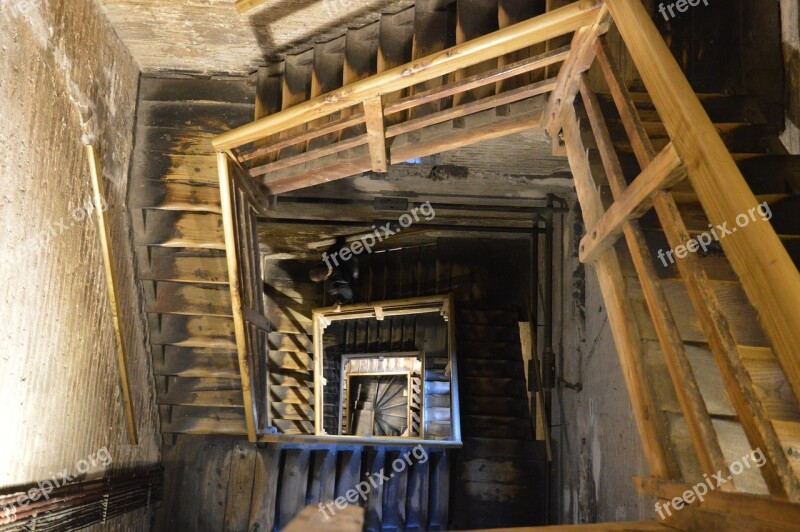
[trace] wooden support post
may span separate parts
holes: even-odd
[[[629,298],[618,257],[614,251],[603,255],[595,266],[609,318],[609,322],[614,337],[634,416],[642,442],[643,450],[652,475],[661,478],[677,477],[680,473],[674,457],[669,451],[667,432],[655,402],[654,395],[644,366],[643,351],[639,330],[629,305]],[[562,119],[565,142],[586,226],[597,224],[602,215],[602,203],[591,173],[587,152],[581,139],[580,130],[574,108],[570,106],[564,109]]]
[[[368,141],[372,160],[372,171],[379,173],[386,173],[388,168],[386,138],[386,134],[382,98],[378,96],[368,99],[363,102]]]
[[[575,34],[572,41],[570,55],[562,66],[557,79],[557,85],[550,98],[543,114],[542,127],[547,130],[552,139],[556,139],[561,128],[560,120],[562,109],[572,105],[577,94],[580,74],[588,70],[594,61],[595,53],[595,44],[598,38],[607,32],[611,21],[607,8],[602,6],[593,25],[579,29]]]
[[[111,248],[111,238],[108,219],[106,213],[106,202],[99,158],[97,153],[92,145],[86,145],[86,151],[88,159],[93,193],[93,201],[98,223],[98,231],[104,265],[115,344],[116,359],[120,378],[121,395],[125,411],[127,430],[131,445],[139,444],[135,420],[134,410],[130,387],[130,381],[127,369],[127,358],[121,322],[121,314],[116,279],[116,271],[113,254]]]
[[[622,233],[626,222],[640,218],[652,207],[651,197],[653,193],[675,185],[686,176],[685,170],[671,142],[644,170],[606,212],[596,226],[588,230],[580,245],[580,261],[586,263],[595,262],[603,253],[612,247]]]
[[[746,213],[758,203],[707,114],[643,5],[629,0],[607,0],[606,2],[678,153],[689,170],[689,179],[711,223],[715,225],[730,223],[737,214]],[[800,274],[774,230],[769,224],[754,224],[722,240],[721,244],[751,303],[756,310],[766,334],[796,396],[800,398],[800,315],[797,311],[797,303],[800,299]]]
[[[699,463],[704,473],[711,475],[726,468],[725,459],[708,411],[701,393],[661,282],[658,276],[646,242],[645,236],[637,221],[625,221],[623,230],[654,327],[659,340],[681,409],[685,417]],[[615,199],[621,198],[625,193],[627,185],[608,130],[585,74],[581,74],[580,88],[598,146],[610,186]],[[734,489],[733,483],[727,483],[722,489]]]
[[[235,214],[233,182],[229,170],[230,159],[226,153],[217,153],[217,159],[219,176],[220,198],[221,202],[231,298],[235,337],[236,341],[248,438],[250,442],[257,442],[256,415],[253,398],[252,381],[250,370],[251,364],[245,331],[239,262],[239,243],[237,239],[235,226],[236,220]]]
[[[737,344],[719,300],[696,253],[689,253],[686,258],[677,260],[678,268],[720,371],[727,390],[740,421],[751,445],[762,450],[766,459],[765,465],[761,470],[770,492],[774,495],[795,500],[800,496],[800,488],[775,430],[762,403],[755,392],[751,378],[742,361]],[[633,102],[616,67],[607,54],[605,47],[600,45],[598,56],[606,80],[620,112],[624,126],[630,138],[640,166],[645,167],[652,163],[655,153]],[[669,244],[674,249],[692,239],[671,193],[658,192],[653,195],[653,204]],[[690,125],[683,130],[693,129]]]

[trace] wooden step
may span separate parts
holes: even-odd
[[[221,213],[219,187],[202,184],[162,181],[147,181],[143,180],[131,185],[130,194],[130,208],[181,211]]]
[[[476,359],[472,358],[464,360],[460,367],[462,375],[466,377],[489,377],[512,378],[518,378],[524,375],[524,370],[521,357],[517,360],[510,360],[500,359],[496,360],[486,359]]]
[[[313,371],[313,360],[311,356],[305,352],[293,351],[269,351],[268,356],[269,364],[271,369],[296,370],[309,371]]]
[[[143,230],[136,230],[135,245],[209,249],[224,250],[225,248],[221,217],[217,214],[207,213],[190,213],[179,211],[172,211],[148,210],[143,212]]]
[[[313,422],[301,420],[293,420],[273,419],[273,425],[278,429],[279,433],[286,434],[313,434],[314,432]]]
[[[711,285],[719,300],[738,344],[756,347],[766,347],[768,344],[757,320],[753,319],[755,312],[746,297],[739,283],[711,281]],[[667,279],[662,284],[682,339],[686,342],[705,343],[706,340],[694,311],[683,281]],[[649,313],[645,307],[644,297],[637,279],[627,278],[627,287],[632,307],[637,320],[642,337],[652,341],[657,339],[654,328],[649,318]]]
[[[498,310],[483,310],[458,308],[457,311],[457,324],[487,325],[516,326],[519,321],[518,313],[514,311]]]
[[[518,326],[511,327],[507,326],[483,325],[457,325],[457,337],[460,341],[473,342],[484,342],[503,343],[513,345],[515,341],[519,343],[519,330]]]
[[[416,60],[446,49],[455,45],[455,36],[456,16],[455,11],[448,8],[455,5],[448,0],[417,0],[416,5],[413,38],[412,59]],[[436,101],[420,105],[410,110],[410,118],[415,118],[436,112],[452,105],[452,97],[442,101]],[[411,88],[411,94],[415,94],[439,87],[448,81],[445,77],[418,84]]]
[[[531,475],[544,475],[545,463],[532,461],[524,462],[520,460],[502,460],[482,458],[473,458],[462,461],[458,478],[459,481],[490,482],[502,484],[525,485],[529,482]]]
[[[468,2],[461,1],[457,3],[456,43],[461,44],[487,34],[494,32],[499,29],[498,0],[472,0]],[[454,105],[466,103],[495,95],[495,85],[489,85],[454,95]],[[455,82],[483,72],[497,68],[497,60],[490,60],[455,72]]]
[[[272,370],[269,374],[269,381],[271,385],[295,387],[314,387],[313,373],[306,371]]]
[[[158,404],[163,405],[178,405],[200,407],[237,408],[244,409],[243,395],[241,390],[229,390],[209,391],[187,392],[176,390],[168,392],[165,396],[158,398]]]
[[[159,313],[204,316],[232,316],[232,311],[230,295],[230,291],[227,286],[197,285],[183,283],[161,282],[153,282],[143,281],[146,294],[154,294],[155,298],[148,298],[149,301],[144,311],[151,313]]]
[[[398,12],[384,15],[380,18],[379,41],[377,60],[377,72],[381,73],[410,62],[412,55],[415,13],[413,6]],[[382,102],[384,106],[392,103],[406,95],[406,90],[382,95]],[[405,119],[407,112],[401,112],[386,116],[385,124],[387,127],[393,124],[401,122]]]
[[[311,99],[332,91],[343,87],[343,71],[345,51],[345,36],[343,35],[329,41],[315,43],[314,50],[311,91]],[[311,150],[328,145],[338,140],[339,132],[326,135],[309,140],[307,144],[307,150]],[[336,119],[335,115],[309,122],[308,127],[313,128],[320,127]]]
[[[294,404],[313,404],[314,401],[313,392],[309,387],[297,386],[286,386],[270,385],[269,388],[270,397],[271,401],[276,402]]]
[[[475,396],[522,397],[527,398],[526,381],[522,378],[484,378],[464,377],[460,379],[460,384],[463,390],[462,397],[462,401],[468,401],[470,397]]]
[[[758,123],[764,121],[759,105],[758,98],[751,96],[738,96],[722,94],[696,94],[706,112],[714,123],[728,123],[735,122]],[[649,94],[640,92],[631,92],[630,95],[636,106],[642,121],[661,121]],[[596,93],[606,116],[613,116],[618,112],[609,93]]]
[[[311,91],[314,52],[313,48],[303,52],[286,56],[284,69],[281,106],[281,110],[285,110],[310,99]],[[287,158],[305,151],[305,145],[296,145],[280,150],[277,159]],[[281,133],[280,138],[286,138],[296,135],[305,131],[305,125]]]
[[[224,254],[216,251],[208,252],[199,252],[195,250],[189,250],[154,247],[150,248],[144,247],[137,250],[138,255],[149,256],[149,260],[141,260],[140,264],[144,263],[144,267],[140,269],[139,280],[150,281],[156,280],[199,284],[222,285],[227,287],[229,284],[226,258]]]
[[[462,413],[472,415],[492,416],[490,415],[517,417],[526,417],[530,415],[527,400],[521,397],[498,397],[472,396],[470,397],[462,397],[461,406]]]
[[[486,438],[478,437],[464,437],[462,455],[465,459],[475,458],[496,459],[519,459],[525,461],[537,461],[542,462],[546,461],[546,452],[544,446],[544,442]]]
[[[313,353],[313,344],[312,340],[308,335],[302,334],[298,334],[278,333],[269,333],[269,349],[272,351],[287,351],[309,353]]]
[[[171,414],[167,414],[162,410],[162,421],[167,415],[167,422],[162,424],[162,432],[167,433],[246,435],[247,431],[243,409],[203,407],[177,406],[167,407],[163,406],[159,409],[171,409]]]
[[[513,360],[517,360],[521,358],[521,348],[518,342],[516,344],[468,341],[459,341],[458,348],[458,352],[460,360],[475,359],[484,359],[495,360],[500,359]]]
[[[183,347],[217,348],[235,350],[236,346],[233,327],[233,320],[228,318],[200,316],[156,315],[150,314],[148,318],[151,334],[151,345],[173,345]]]
[[[733,124],[716,124],[717,131],[730,153],[759,153],[764,151],[764,138],[777,136],[778,131],[774,126],[765,124],[731,123]],[[611,122],[609,126],[612,131],[615,146],[622,152],[632,153],[633,151],[630,141],[621,126],[616,127]],[[657,152],[663,150],[669,141],[662,124],[658,123],[648,123],[647,126],[655,133],[664,133],[660,135],[654,135],[651,139],[654,148]]]
[[[182,377],[215,378],[240,379],[237,353],[233,350],[227,350],[196,348],[184,348],[172,346],[164,346],[164,357],[154,356],[154,375],[170,375]]]
[[[489,438],[500,438],[526,440],[532,439],[531,422],[529,418],[524,418],[497,416],[464,415],[462,418],[462,429],[465,435],[472,436],[477,436]]]
[[[312,421],[313,423],[314,416],[313,407],[307,404],[291,403],[276,403],[274,402],[271,404],[273,420],[277,419],[295,421],[299,420]]]

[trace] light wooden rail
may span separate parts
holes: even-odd
[[[689,359],[689,351],[669,302],[666,280],[659,278],[640,220],[652,210],[672,248],[689,240],[690,232],[671,190],[678,184],[690,187],[712,225],[729,223],[759,203],[640,0],[580,0],[560,9],[358,81],[214,138],[221,168],[237,168],[238,186],[255,210],[268,208],[261,198],[368,171],[383,172],[395,161],[426,155],[539,126],[551,135],[555,151],[567,153],[587,231],[580,245],[580,259],[596,268],[651,478],[635,481],[642,492],[664,499],[683,487],[684,478],[648,375],[642,331],[636,321],[619,249],[624,249],[631,262],[701,471],[710,475],[725,468],[726,460],[715,425]],[[695,313],[731,405],[751,447],[764,452],[765,464],[759,471],[771,496],[759,498],[738,492],[736,481],[729,482],[696,512],[694,507],[668,525],[684,529],[697,522],[727,523],[724,512],[738,503],[737,513],[755,526],[784,526],[788,519],[764,514],[779,508],[797,514],[800,485],[785,450],[785,437],[797,437],[797,424],[771,419],[744,362],[752,348],[737,345],[732,326],[699,257],[691,254],[677,263],[677,273]],[[720,242],[769,342],[768,354],[775,357],[795,397],[800,397],[800,275],[771,224],[754,224]],[[655,149],[605,41],[605,34],[615,24],[667,132],[670,141],[660,152]],[[629,185],[598,99],[587,81],[587,71],[594,66],[602,75],[641,172]],[[510,63],[496,62],[485,71],[464,78],[464,70],[530,47],[571,33],[571,45]],[[473,98],[458,96],[483,87],[560,64],[559,76]],[[605,208],[584,137],[592,133],[613,202]],[[223,216],[228,254],[237,254],[236,224],[229,191],[223,190]],[[459,120],[492,110],[494,121],[469,130]],[[421,92],[398,92],[457,72],[449,81]],[[449,98],[456,103],[426,114],[407,111]],[[281,436],[265,434],[248,419],[251,438],[280,442]],[[243,389],[254,376],[245,374],[249,339],[242,332]],[[461,126],[432,138],[425,137],[427,130],[447,122]],[[325,137],[331,142],[315,142],[316,149],[297,149],[282,159],[280,152]],[[314,318],[315,335],[320,335],[330,317],[319,313]],[[353,308],[346,311],[359,318],[377,315],[374,308]],[[524,110],[514,121],[502,122],[515,109]],[[239,0],[242,7],[257,5],[258,0]],[[315,414],[318,431],[322,418],[318,403]],[[454,395],[453,416],[458,420],[458,401]],[[532,108],[542,115],[529,119]]]

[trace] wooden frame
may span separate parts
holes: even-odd
[[[348,361],[355,359],[372,359],[381,357],[386,358],[415,358],[419,360],[421,364],[420,377],[423,388],[420,392],[420,432],[419,437],[424,439],[424,423],[425,419],[424,412],[425,403],[424,398],[424,389],[425,355],[422,351],[405,352],[399,351],[400,352],[368,353],[343,354],[340,366],[340,375],[345,376],[345,367]],[[340,436],[343,429],[343,413],[339,417],[338,430]],[[340,391],[339,395],[340,399],[346,394],[343,393],[344,387],[344,377],[340,385]]]
[[[428,296],[398,300],[343,306],[338,312],[332,307],[316,309],[312,310],[314,381],[314,420],[315,434],[314,438],[304,437],[297,441],[317,442],[322,440],[346,443],[358,442],[381,445],[398,444],[399,440],[406,444],[421,444],[448,447],[461,447],[461,437],[458,388],[458,374],[455,339],[454,306],[452,295]],[[451,424],[450,438],[446,440],[432,440],[424,438],[424,398],[420,418],[422,437],[417,438],[405,437],[385,437],[363,438],[354,436],[328,435],[324,433],[323,416],[324,383],[321,377],[323,372],[323,337],[325,329],[335,321],[362,319],[382,319],[386,317],[415,315],[433,313],[441,315],[448,326],[448,361],[450,366]],[[271,441],[283,441],[283,437],[279,437]],[[421,376],[424,388],[424,367]]]

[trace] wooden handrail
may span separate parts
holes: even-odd
[[[397,91],[437,78],[455,71],[571,32],[595,22],[602,2],[598,0],[580,0],[561,8],[412,62],[364,79],[234,130],[225,133],[213,139],[212,144],[217,151],[228,151],[278,132],[312,121],[372,98]]]
[[[117,276],[111,246],[111,238],[109,224],[104,207],[106,203],[98,154],[92,145],[86,145],[86,151],[89,165],[95,211],[97,216],[98,230],[103,260],[108,292],[112,323],[115,339],[115,351],[120,379],[121,393],[125,413],[127,430],[131,445],[136,445],[138,440],[133,403],[130,387],[130,380],[127,369],[127,357],[121,323],[121,314],[116,280]]]
[[[641,2],[628,0],[606,0],[614,20],[679,155],[689,169],[689,179],[711,223],[715,225],[732,222],[735,217],[759,204],[700,102]],[[800,398],[800,317],[797,307],[800,296],[800,274],[773,228],[767,224],[754,224],[729,236],[720,242],[751,303],[756,310],[766,334],[796,396]]]

